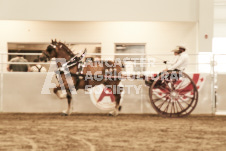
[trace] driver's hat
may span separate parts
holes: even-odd
[[[178,48],[176,48],[172,50],[172,52],[179,53],[181,53],[181,50]]]
[[[185,51],[187,49],[183,46],[176,46],[180,49],[179,50]]]
[[[186,50],[186,48],[182,46],[177,46],[176,48],[171,51],[173,52],[180,53]]]

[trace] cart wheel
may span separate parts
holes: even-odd
[[[164,73],[155,80],[149,90],[149,93],[151,104],[158,114],[164,117],[180,117],[189,115],[195,108],[197,104],[198,100],[198,93],[197,88],[194,82],[193,81],[186,73],[178,71],[169,71],[171,72]]]

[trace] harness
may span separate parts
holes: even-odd
[[[78,90],[78,87],[81,80],[85,79],[85,75],[83,73],[84,66],[84,62],[81,61],[81,60],[85,55],[86,50],[80,57],[75,56],[77,55],[74,56],[68,61],[61,66],[63,67],[59,67],[55,72],[57,74],[66,74],[64,75],[70,74],[72,76],[76,77],[76,82],[75,89]],[[75,66],[76,64],[78,67],[78,71],[75,73],[71,73],[68,69],[71,67]]]

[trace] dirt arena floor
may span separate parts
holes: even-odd
[[[183,118],[163,118],[156,115],[132,115],[122,114],[116,117],[110,117],[105,114],[73,114],[68,117],[60,116],[60,113],[48,114],[12,114],[0,113],[0,151],[25,151],[74,151],[160,151],[158,150],[167,151],[194,151],[198,150],[203,151],[226,151],[226,116],[191,116]]]

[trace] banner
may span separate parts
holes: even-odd
[[[94,87],[89,90],[91,100],[94,105],[101,110],[112,110],[114,109],[116,104],[115,99],[115,97],[111,89],[106,87],[102,84]],[[192,91],[193,87],[189,79],[187,78],[179,78],[176,83],[175,86],[179,85],[178,86],[181,88],[177,90],[181,95],[183,92],[183,97],[181,101],[185,101],[190,98],[194,94],[190,94],[194,91]],[[205,78],[205,74],[195,73],[191,75],[190,76],[190,77],[196,85],[198,91],[200,91],[202,89]],[[167,90],[165,89],[156,89],[155,91],[154,89],[154,94],[159,97],[162,98],[165,94]],[[120,103],[122,103],[123,97],[122,95]],[[131,82],[131,85],[133,85],[133,82]],[[122,86],[121,82],[120,85]]]

